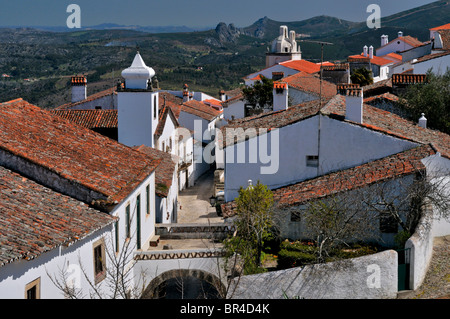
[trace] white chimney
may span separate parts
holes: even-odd
[[[403,32],[401,30],[400,32],[399,30],[398,35],[399,38],[403,36]]]
[[[278,82],[274,82],[273,95],[273,111],[287,110],[288,106],[288,87],[287,83]]]
[[[71,79],[71,102],[74,103],[85,100],[87,97],[87,80],[85,76],[73,76]]]
[[[183,91],[183,102],[188,102],[190,100],[189,95],[188,85],[186,84],[184,84]]]
[[[363,53],[364,57],[367,57],[368,55],[368,47],[365,45],[363,48]]]
[[[369,58],[372,59],[373,59],[373,53],[374,49],[373,46],[370,46],[369,49]]]
[[[363,88],[346,88],[339,92],[339,93],[346,96],[345,97],[346,109],[346,113],[345,117],[347,120],[359,123],[363,123]]]
[[[219,98],[223,103],[226,99],[226,95],[224,90],[220,90],[219,93]]]
[[[424,115],[426,114],[422,113],[421,112],[421,117],[418,122],[418,125],[421,127],[426,128],[427,126],[427,120]]]

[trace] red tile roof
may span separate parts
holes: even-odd
[[[156,149],[143,145],[139,146],[140,147],[135,147],[135,149],[153,158],[161,160],[161,164],[156,168],[155,181],[155,190],[157,195],[161,197],[167,197],[170,188],[172,184],[173,179],[173,175],[176,169],[177,165],[177,157],[169,153],[160,151]]]
[[[349,62],[354,61],[362,61],[366,60],[370,61],[370,63],[380,66],[384,66],[389,64],[393,64],[393,61],[391,60],[376,56],[372,56],[374,57],[371,59],[369,57],[365,57],[362,52],[360,55],[357,55],[349,56]]]
[[[300,205],[312,200],[315,200],[343,192],[360,188],[392,179],[412,174],[419,171],[426,169],[420,160],[436,153],[434,149],[428,145],[423,145],[418,147],[374,161],[348,169],[324,175],[308,180],[273,190],[274,200],[276,208],[281,208]],[[235,213],[236,203],[233,201],[222,204],[222,212],[224,217],[232,217]]]
[[[399,97],[393,94],[389,93],[385,93],[383,94],[382,94],[365,98],[364,99],[364,103],[369,103],[367,104],[381,100],[387,100],[393,102],[397,102],[400,100]]]
[[[58,175],[62,178],[105,196],[108,200],[120,202],[127,196],[146,178],[157,168],[159,161],[92,131],[62,118],[20,99],[0,104],[0,149],[22,158]]]
[[[382,46],[376,50],[378,50],[392,43],[399,41],[405,42],[407,44],[413,47],[418,47],[424,45],[424,43],[420,41],[416,38],[406,35],[407,36],[397,37],[397,38],[392,40],[383,46]]]
[[[440,26],[429,29],[431,31],[446,30],[450,30],[450,23],[447,23],[447,24]]]
[[[46,252],[62,245],[67,246],[86,237],[95,231],[112,223],[116,219],[109,215],[90,208],[86,204],[47,188],[5,168],[0,166],[0,266],[22,259],[30,260]]]
[[[282,81],[288,83],[289,87],[290,87],[306,92],[312,93],[319,96],[321,90],[320,87],[321,82],[319,77],[310,75],[307,76],[303,73],[297,73],[299,74],[292,75],[284,78]],[[322,96],[330,98],[337,93],[336,89],[336,85],[328,81],[322,80]]]
[[[77,124],[90,129],[99,128],[118,128],[118,115],[117,110],[50,110],[51,113]]]
[[[316,73],[320,71],[320,63],[319,65],[315,63],[307,61],[308,60],[291,60],[289,61],[281,62],[280,65],[299,71],[301,71],[312,74],[312,73]]]
[[[181,111],[192,114],[209,121],[213,120],[213,119],[223,113],[221,112],[223,111],[219,111],[207,105],[202,102],[195,100],[191,100],[189,101],[184,103],[181,107]]]

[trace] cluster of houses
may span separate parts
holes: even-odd
[[[212,168],[219,173],[224,201],[221,209],[224,219],[231,220],[235,212],[234,199],[249,180],[262,182],[274,191],[277,212],[283,217],[282,236],[294,239],[302,237],[303,226],[299,213],[307,202],[350,190],[409,178],[419,171],[430,171],[447,177],[450,167],[450,136],[427,128],[426,119],[412,123],[389,110],[398,99],[394,90],[408,84],[423,81],[425,71],[432,66],[434,71],[441,72],[449,65],[450,24],[430,30],[430,41],[425,43],[399,33],[394,41],[383,35],[381,48],[364,47],[362,54],[350,56],[346,62],[313,63],[302,59],[295,33],[283,25],[266,58],[266,68],[247,76],[244,84],[251,86],[263,76],[274,80],[273,106],[254,116],[240,89],[219,92],[219,99],[200,92],[191,92],[187,83],[178,91],[161,90],[154,69],[147,66],[138,51],[131,65],[122,72],[123,81],[112,88],[87,97],[87,78],[82,75],[71,78],[72,101],[51,110],[44,110],[21,99],[0,103],[0,298],[60,298],[65,296],[48,277],[71,265],[83,264],[86,275],[78,285],[89,288],[88,277],[97,285],[105,279],[110,249],[118,256],[130,245],[137,252],[159,244],[154,225],[177,223],[179,192],[194,185],[200,176]],[[362,66],[371,68],[375,84],[365,87],[350,84],[350,75],[353,69]],[[392,243],[396,230],[380,234],[386,243]],[[350,175],[353,179],[350,184],[345,182]]]

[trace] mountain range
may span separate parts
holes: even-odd
[[[140,52],[147,64],[155,69],[162,89],[181,89],[180,85],[187,83],[194,90],[216,95],[220,89],[233,89],[240,85],[244,76],[265,67],[265,53],[279,33],[279,25],[286,25],[291,30],[295,30],[300,39],[327,41],[333,44],[324,49],[324,59],[331,61],[345,60],[349,55],[361,53],[364,45],[379,47],[381,35],[386,34],[393,40],[399,31],[423,41],[429,40],[429,28],[450,23],[450,0],[442,0],[382,18],[380,29],[369,29],[365,22],[354,22],[327,16],[319,16],[300,21],[276,21],[265,16],[249,26],[241,28],[221,21],[215,28],[193,31],[186,27],[148,27],[105,24],[71,31],[48,28],[0,28],[0,74],[8,74],[12,77],[0,78],[0,102],[20,97],[40,106],[51,108],[65,103],[69,98],[68,82],[71,75],[84,73],[88,76],[88,93],[92,94],[115,85],[120,77],[121,70],[129,66],[136,52],[136,45],[141,48]],[[315,62],[320,62],[321,50],[319,44],[301,41],[302,58]]]

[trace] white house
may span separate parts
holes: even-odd
[[[368,69],[372,71],[374,83],[388,79],[390,76],[389,71],[390,67],[394,65],[394,60],[374,55],[374,50],[373,46],[368,47],[364,45],[363,52],[359,55],[353,55],[348,57],[348,61],[350,65],[350,71],[352,75],[354,70],[363,67]]]
[[[428,130],[420,135],[421,130],[415,125],[393,114],[363,103],[362,91],[358,89],[347,89],[347,96],[337,95],[321,106],[318,101],[307,102],[281,111],[266,113],[254,117],[237,120],[222,128],[222,160],[225,176],[225,201],[231,201],[237,196],[239,188],[246,185],[248,180],[259,181],[274,189],[326,174],[330,172],[345,169],[366,163],[410,149],[422,143],[433,143],[446,145],[449,139],[448,135]]]
[[[399,53],[419,47],[424,45],[424,43],[420,41],[416,38],[409,36],[404,36],[402,31],[398,31],[398,36],[394,40],[388,41],[388,35],[381,35],[381,46],[376,49],[376,56],[382,56],[386,55],[390,53]]]
[[[74,286],[88,292],[90,285],[81,272],[82,267],[93,284],[98,285],[105,279],[105,263],[111,263],[105,251],[121,253],[128,242],[132,250],[142,250],[150,245],[155,232],[155,171],[160,161],[92,131],[19,99],[0,104],[0,163],[10,195],[0,204],[2,212],[1,233],[1,244],[0,293],[2,298],[22,298],[26,297],[63,298],[64,294],[54,286],[46,272],[58,278],[61,268],[73,274]],[[13,218],[6,213],[12,209],[24,215],[23,219]]]

